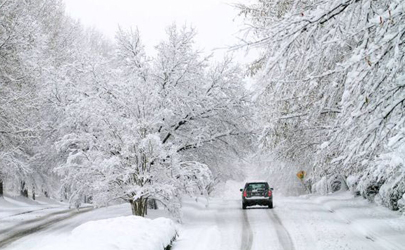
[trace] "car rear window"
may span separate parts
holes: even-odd
[[[264,190],[268,189],[268,184],[266,183],[249,183],[246,188],[248,191],[255,190]]]

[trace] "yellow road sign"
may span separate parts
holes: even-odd
[[[301,181],[304,177],[305,177],[306,173],[305,171],[300,171],[296,174],[297,176]]]

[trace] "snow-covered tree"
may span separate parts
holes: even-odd
[[[263,108],[262,112],[264,131],[262,138],[263,145],[277,151],[277,154],[313,169],[314,177],[326,175],[343,175],[360,174],[379,187],[396,172],[386,172],[378,177],[366,178],[372,170],[377,158],[387,150],[387,145],[390,138],[397,137],[404,123],[404,93],[403,85],[404,63],[404,1],[372,1],[368,0],[326,1],[283,1],[261,0],[254,4],[246,6],[239,6],[250,26],[246,34],[245,45],[259,47],[264,53],[252,66],[258,80],[259,103]],[[367,188],[363,187],[361,192],[366,192]]]
[[[33,172],[30,162],[35,153],[33,149],[39,134],[39,112],[42,101],[40,91],[42,85],[40,80],[43,75],[42,68],[42,55],[46,41],[46,33],[43,28],[43,24],[48,21],[47,13],[59,7],[61,2],[57,1],[47,5],[46,1],[3,1],[0,5],[0,89],[0,169],[0,185],[3,185],[4,178],[12,182],[26,183]]]
[[[171,111],[165,113],[164,124],[159,128],[164,143],[170,142],[178,146],[178,152],[202,154],[200,158],[208,158],[218,152],[216,145],[220,144],[221,151],[230,145],[238,145],[230,140],[236,139],[240,144],[243,138],[250,137],[248,126],[251,116],[249,109],[249,97],[242,83],[242,70],[237,66],[233,64],[231,58],[226,58],[221,62],[209,65],[208,58],[202,58],[200,52],[193,49],[193,44],[196,33],[193,29],[185,27],[179,30],[174,24],[167,29],[169,39],[157,45],[158,53],[152,69],[152,80],[160,87],[161,99],[161,105]]]
[[[115,199],[122,199],[130,203],[134,214],[143,216],[146,212],[146,204],[149,198],[157,200],[176,215],[179,211],[181,194],[206,194],[212,183],[212,174],[209,166],[200,161],[206,153],[198,150],[211,145],[216,147],[215,155],[212,151],[210,156],[219,155],[229,149],[229,144],[247,136],[246,124],[249,119],[247,97],[240,78],[240,70],[232,64],[230,59],[209,69],[207,58],[200,59],[200,53],[193,49],[194,30],[186,28],[178,30],[176,26],[169,26],[168,31],[168,40],[159,44],[156,58],[147,59],[137,30],[125,31],[121,29],[117,32],[117,42],[114,57],[98,58],[98,62],[106,61],[104,67],[101,62],[94,69],[93,76],[103,76],[86,82],[85,96],[68,105],[66,122],[64,131],[70,131],[62,136],[57,144],[58,151],[67,153],[67,161],[57,169],[64,177],[65,188],[78,200],[83,195],[91,195],[94,201],[103,204]]]
[[[90,195],[97,204],[105,204],[114,199],[122,199],[132,204],[134,214],[145,215],[147,199],[157,199],[175,214],[179,211],[181,194],[206,195],[212,184],[214,164],[231,152],[242,149],[249,141],[249,108],[248,97],[241,81],[241,70],[228,59],[210,66],[209,60],[194,48],[195,30],[185,27],[178,29],[174,24],[167,29],[168,39],[157,46],[157,55],[153,58],[146,57],[138,30],[118,30],[115,43],[108,41],[96,30],[86,29],[66,15],[61,1],[17,1],[11,0],[0,3],[0,118],[0,196],[3,192],[3,183],[5,179],[15,186],[25,187],[43,191],[46,195],[53,194],[59,189],[61,196],[76,205]]]

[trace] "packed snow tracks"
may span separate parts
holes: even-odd
[[[286,250],[293,250],[295,249],[291,237],[289,233],[283,225],[280,219],[277,214],[274,210],[269,210],[268,215],[272,221],[274,223],[272,224],[276,229],[277,235],[280,243],[283,249]]]
[[[279,218],[276,213],[276,208],[272,209],[269,209],[265,207],[253,207],[243,211],[243,213],[246,221],[243,226],[245,232],[251,232],[249,237],[243,238],[241,250],[256,250],[263,249],[286,250],[294,250],[294,246],[290,236],[288,232],[281,222]]]
[[[338,249],[353,250],[403,250],[405,243],[405,218],[398,213],[374,205],[359,197],[355,197],[348,193],[327,196],[275,197],[275,207],[271,209],[257,206],[243,210],[240,199],[230,200],[214,198],[208,203],[202,200],[187,200],[183,206],[184,220],[179,233],[179,237],[172,250],[205,250],[210,249],[243,250],[334,250]]]
[[[242,238],[241,250],[251,250],[253,239],[253,235],[252,230],[248,219],[247,210],[243,211],[243,226],[242,235],[241,240]]]
[[[11,227],[6,228],[0,230],[0,248],[4,247],[15,241],[19,240],[25,236],[35,233],[49,227],[50,226],[73,217],[79,214],[87,212],[93,209],[92,207],[88,207],[79,210],[73,209],[62,210],[44,215],[43,216],[39,215],[34,218],[35,219],[25,220]],[[42,210],[37,210],[35,211],[31,211],[24,213],[18,214],[9,217],[17,216],[29,213],[34,213]]]
[[[204,201],[186,200],[183,208],[184,214],[184,222],[179,233],[179,237],[173,246],[173,250],[187,250],[191,249],[196,250],[216,249],[239,250],[260,250],[264,249],[281,250],[294,250],[294,246],[288,232],[280,221],[275,213],[276,209],[269,209],[266,207],[252,207],[245,210],[242,209],[240,200],[223,200],[214,198],[210,200],[209,204]]]

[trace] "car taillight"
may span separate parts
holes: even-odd
[[[272,191],[270,189],[268,192],[268,197],[271,197],[272,195]]]
[[[243,195],[243,197],[247,197],[247,192],[248,191],[244,190]]]

